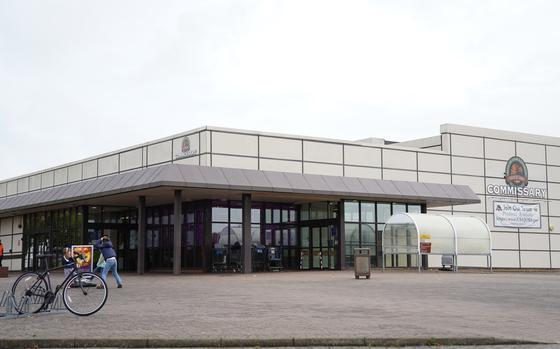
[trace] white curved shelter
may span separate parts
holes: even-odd
[[[416,264],[420,270],[420,260],[422,255],[453,255],[454,269],[457,270],[457,256],[462,255],[482,255],[487,257],[487,267],[492,268],[491,253],[492,249],[491,242],[491,231],[485,222],[477,217],[472,217],[410,213],[399,213],[390,217],[386,224],[382,234],[383,267],[385,267],[386,255],[391,255],[416,257]]]

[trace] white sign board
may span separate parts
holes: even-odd
[[[528,204],[526,203],[504,202],[494,201],[494,226],[498,227],[519,228],[541,228],[540,203],[535,203]]]

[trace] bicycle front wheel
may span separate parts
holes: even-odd
[[[37,313],[42,309],[45,303],[45,299],[48,289],[47,283],[41,275],[35,272],[28,272],[21,275],[14,283],[12,287],[12,293],[14,297],[14,308],[18,313],[22,314]]]
[[[63,291],[63,300],[64,304],[69,311],[76,315],[83,316],[92,315],[101,309],[107,300],[108,290],[106,283],[101,277],[92,273],[86,272],[84,273],[80,273],[71,278],[65,285]]]

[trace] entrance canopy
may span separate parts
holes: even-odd
[[[409,213],[400,213],[390,217],[383,230],[382,245],[383,254],[389,254],[436,255],[453,255],[456,261],[458,255],[483,255],[488,256],[489,266],[491,266],[491,231],[485,222],[477,217],[471,217],[444,215],[436,215]]]

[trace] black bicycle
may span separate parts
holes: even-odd
[[[80,271],[76,264],[73,265],[72,271],[64,280],[64,281],[53,290],[51,285],[50,272],[56,270],[65,268],[65,266],[58,267],[51,269],[48,268],[48,258],[55,255],[40,255],[36,257],[44,260],[45,269],[43,273],[31,272],[27,272],[21,275],[15,282],[12,288],[15,302],[14,307],[21,314],[36,313],[46,308],[54,302],[59,291],[62,290],[62,296],[64,305],[71,313],[81,316],[86,316],[94,314],[102,308],[107,300],[108,290],[106,283],[101,277],[93,273]]]

